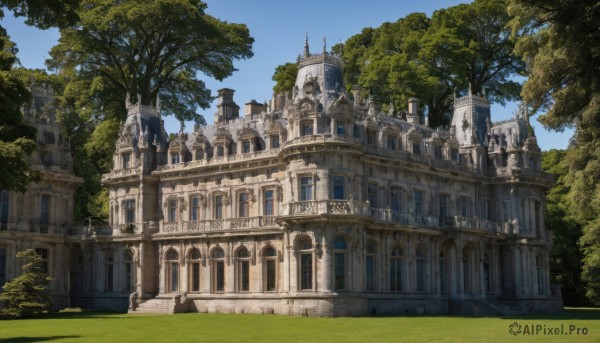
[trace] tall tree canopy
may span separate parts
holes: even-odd
[[[220,81],[235,72],[234,61],[251,57],[253,40],[244,24],[229,23],[205,14],[206,5],[198,0],[126,0],[122,1],[102,0],[82,0],[77,13],[80,19],[79,25],[62,29],[59,43],[51,49],[48,67],[58,73],[56,86],[60,95],[56,99],[58,114],[73,144],[75,159],[74,167],[77,174],[85,177],[84,186],[77,194],[78,213],[81,217],[106,215],[106,192],[101,191],[99,174],[109,171],[120,122],[126,117],[125,101],[128,95],[130,102],[156,106],[159,98],[162,115],[173,115],[180,120],[204,121],[197,108],[207,108],[213,98],[201,78],[210,76]]]
[[[584,226],[580,243],[584,251],[584,263],[582,277],[587,284],[587,295],[595,304],[600,304],[600,154],[600,71],[598,67],[600,63],[600,7],[597,0],[564,1],[520,0],[509,0],[509,11],[514,17],[511,23],[513,31],[524,35],[520,38],[516,46],[516,52],[524,58],[530,71],[530,75],[523,88],[523,97],[539,111],[544,112],[540,117],[540,121],[548,127],[560,130],[567,126],[574,126],[576,130],[566,156],[569,163],[569,173],[567,183],[570,187],[568,197],[572,205],[571,212]]]
[[[130,96],[130,101],[136,104],[138,95],[142,105],[155,105],[159,96],[163,113],[173,114],[180,120],[200,119],[196,111],[197,107],[207,108],[212,99],[209,91],[199,77],[201,72],[220,81],[234,72],[233,60],[252,57],[252,39],[245,25],[224,22],[204,13],[206,5],[198,0],[159,0],[155,1],[133,0],[115,2],[111,0],[84,0],[78,12],[81,22],[77,27],[62,29],[59,44],[52,48],[48,65],[51,69],[71,72],[73,78],[70,82],[77,83],[86,82],[95,92],[92,103],[97,112],[122,109],[117,116],[122,119],[126,93]]]
[[[385,23],[377,28],[366,28],[343,43],[332,46],[332,53],[342,58],[344,62],[344,79],[348,90],[358,84],[388,111],[396,115],[407,106],[407,98],[417,96],[429,117],[429,125],[435,127],[449,123],[454,92],[465,94],[470,90],[473,94],[486,93],[491,102],[503,104],[507,101],[517,100],[521,89],[520,84],[513,80],[514,76],[523,75],[525,70],[523,61],[513,54],[514,43],[510,38],[511,31],[505,27],[510,19],[506,11],[504,0],[477,0],[472,3],[460,5],[436,11],[430,19],[424,13],[413,13],[392,23]]]

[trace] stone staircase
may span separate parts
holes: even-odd
[[[471,316],[508,316],[517,313],[511,310],[509,306],[498,304],[496,304],[486,300],[463,300],[456,299],[452,300],[449,300],[449,309],[451,314]]]
[[[154,298],[143,301],[139,304],[135,310],[130,308],[127,313],[136,314],[172,314],[177,313],[186,312],[187,308],[185,298],[180,295],[174,296],[158,296]]]

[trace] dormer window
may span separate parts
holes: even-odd
[[[223,157],[224,155],[224,147],[222,145],[218,145],[216,148],[217,152],[217,157]]]
[[[246,154],[251,152],[251,145],[249,140],[244,140],[242,143],[242,153]]]
[[[344,124],[340,123],[339,122],[336,126],[336,134],[339,135],[345,135],[345,128]]]
[[[171,153],[171,163],[172,165],[179,164],[180,162],[180,157],[178,153]]]
[[[390,150],[396,150],[396,141],[395,137],[394,137],[390,135],[390,136],[387,137],[387,148]]]
[[[450,156],[452,161],[458,162],[459,157],[459,153],[458,149],[454,148],[451,148],[450,151]]]
[[[270,138],[271,149],[277,149],[280,147],[280,143],[279,136],[277,135],[271,135]]]
[[[55,137],[53,133],[51,132],[45,132],[43,133],[44,137],[44,142],[47,144],[55,144]]]
[[[306,136],[313,135],[313,124],[309,123],[304,123],[302,127],[302,136]]]
[[[204,150],[202,149],[197,149],[196,151],[196,155],[195,159],[198,160],[203,160],[204,158]]]
[[[129,153],[126,153],[122,154],[122,167],[123,169],[127,169],[131,168],[131,154]]]
[[[434,157],[438,159],[442,159],[443,158],[442,154],[442,150],[441,146],[437,145],[434,145],[433,147]]]
[[[413,148],[412,150],[413,154],[421,154],[420,144],[417,142],[413,142]]]

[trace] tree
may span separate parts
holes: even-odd
[[[79,0],[1,0],[0,5],[13,12],[15,17],[20,17],[24,16],[28,19],[24,22],[28,25],[35,26],[41,29],[47,29],[51,27],[64,27],[69,26],[77,22],[79,18],[76,11],[79,5]],[[4,16],[3,12],[0,8],[0,17]]]
[[[27,317],[47,311],[50,305],[47,289],[48,284],[51,280],[44,269],[41,256],[31,249],[16,253],[17,258],[21,258],[25,261],[22,268],[23,274],[7,282],[3,287],[3,291],[0,295],[0,315],[11,318],[20,318]]]
[[[47,65],[58,73],[62,79],[57,103],[61,120],[68,123],[68,133],[79,145],[75,146],[75,172],[84,177],[84,189],[78,193],[79,214],[85,217],[102,215],[100,193],[99,174],[109,171],[119,126],[126,116],[125,102],[128,95],[130,102],[160,107],[162,115],[173,115],[180,120],[194,120],[203,123],[204,119],[197,111],[198,107],[207,108],[213,98],[201,78],[206,76],[221,80],[235,72],[234,61],[251,57],[253,40],[244,24],[227,23],[205,13],[206,5],[198,0],[159,0],[155,1],[131,0],[115,2],[111,0],[83,0],[77,12],[81,20],[80,25],[62,29],[59,43],[52,48]]]
[[[516,44],[515,51],[528,63],[529,77],[524,85],[522,94],[525,100],[537,110],[544,113],[540,116],[540,121],[547,127],[559,130],[568,126],[575,126],[575,133],[566,156],[569,166],[569,173],[566,180],[570,188],[568,195],[571,205],[571,211],[583,226],[583,234],[580,243],[584,253],[582,278],[586,283],[587,295],[595,304],[600,305],[600,157],[597,152],[600,151],[600,68],[600,50],[597,43],[600,39],[600,7],[595,0],[568,1],[510,0],[508,10],[515,17],[511,22],[512,31],[523,35]]]
[[[568,196],[570,188],[566,183],[569,168],[566,158],[567,150],[553,150],[542,153],[542,167],[545,172],[552,174],[555,178],[555,182],[552,188],[547,191],[544,220],[547,228],[553,234],[553,244],[550,261],[550,269],[552,281],[561,285],[563,302],[568,306],[581,306],[590,305],[585,295],[585,288],[581,279],[582,265],[582,252],[577,245],[582,235],[582,227],[574,215],[570,213],[571,205]]]
[[[273,75],[272,80],[276,82],[275,86],[273,87],[273,91],[277,94],[288,92],[292,92],[294,87],[298,71],[298,65],[295,63],[291,63],[287,63],[282,65],[277,66]]]

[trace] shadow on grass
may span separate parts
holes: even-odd
[[[66,310],[68,311],[52,312],[31,318],[32,319],[101,319],[122,319],[126,318],[125,313],[119,312],[104,311],[92,310],[80,310],[74,311]]]
[[[10,338],[0,339],[0,343],[8,342],[15,343],[41,342],[46,341],[50,341],[62,339],[76,338],[80,338],[82,336],[71,335],[69,336],[57,336],[35,337],[14,337]]]

